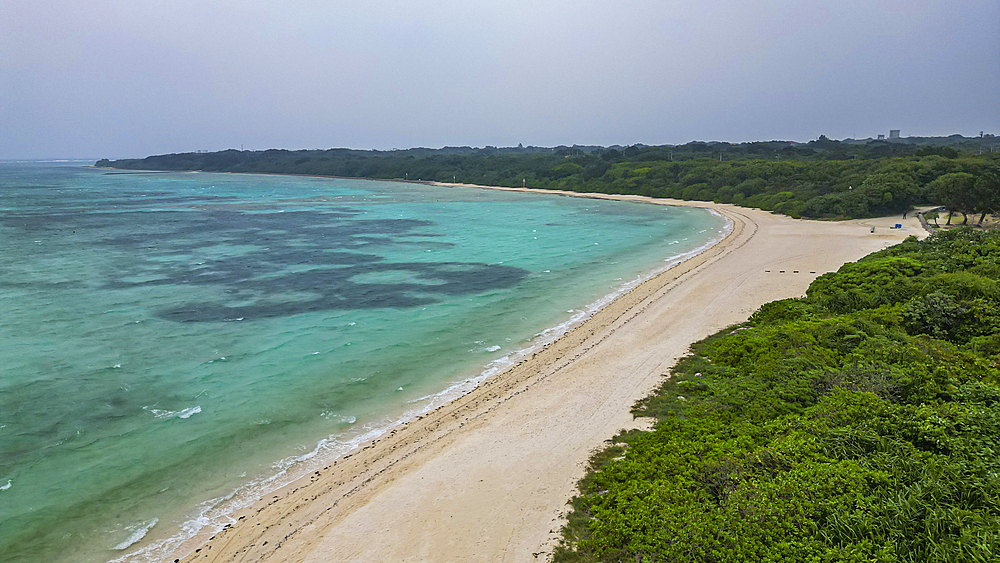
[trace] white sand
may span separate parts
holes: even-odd
[[[243,512],[240,522],[199,546],[184,561],[544,561],[557,541],[563,515],[590,453],[622,428],[638,426],[628,412],[635,401],[649,393],[692,342],[745,319],[766,301],[802,295],[814,277],[913,235],[926,236],[915,217],[831,222],[805,221],[729,205],[655,199],[659,203],[714,209],[734,222],[733,232],[720,244],[635,288],[555,343],[464,396],[274,494]],[[587,195],[649,202],[643,197]],[[896,222],[905,224],[902,230],[887,229]]]

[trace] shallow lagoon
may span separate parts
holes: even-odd
[[[701,210],[578,198],[358,180],[187,173],[116,173],[68,163],[0,163],[0,366],[0,553],[5,560],[69,559],[102,561],[146,548],[149,556],[167,550],[183,528],[224,524],[229,511],[403,418],[458,394],[507,364],[511,355],[561,331],[540,332],[584,316],[586,309],[634,280],[721,236],[724,220]]]

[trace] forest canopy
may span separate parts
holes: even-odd
[[[959,198],[953,194],[962,183],[948,180],[956,175],[987,192],[1000,190],[982,178],[1000,177],[1000,154],[983,150],[996,142],[992,136],[972,139],[959,136],[932,138],[908,138],[903,141],[835,141],[823,137],[805,144],[778,141],[746,143],[694,142],[677,146],[596,147],[592,146],[485,148],[455,147],[385,151],[364,151],[351,149],[236,151],[163,155],[134,160],[98,161],[97,166],[127,169],[275,173],[442,182],[622,194],[731,203],[799,217],[822,218],[852,218],[901,213],[918,204],[952,202],[959,213],[980,213],[985,207],[972,191]]]

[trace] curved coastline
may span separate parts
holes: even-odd
[[[720,243],[731,233],[733,223],[724,215],[708,208],[710,213],[724,220],[724,225],[710,227],[711,237],[705,244],[689,251],[664,258],[658,264],[634,278],[616,287],[614,291],[581,308],[568,320],[540,331],[522,347],[489,363],[472,377],[457,382],[439,392],[411,401],[414,405],[390,421],[358,431],[356,435],[324,438],[311,451],[276,461],[276,473],[250,482],[225,496],[205,501],[197,507],[196,514],[171,536],[142,541],[152,525],[145,526],[142,535],[135,535],[114,548],[123,552],[112,562],[174,560],[182,553],[190,553],[211,535],[223,530],[226,525],[238,522],[238,518],[264,497],[280,494],[314,472],[343,458],[350,458],[358,449],[379,441],[386,435],[418,421],[429,413],[446,408],[449,403],[461,399],[492,378],[500,376],[529,357],[537,354],[567,335],[605,308],[650,280]],[[661,203],[641,199],[641,203]],[[462,187],[488,188],[488,187],[458,185]],[[431,184],[428,182],[416,181],[411,183]]]
[[[387,437],[392,438],[399,432],[422,433],[416,426],[431,426],[426,418],[432,415],[445,416],[442,411],[448,411],[499,378],[509,378],[512,371],[573,335],[585,325],[591,324],[610,307],[621,306],[628,302],[626,308],[646,297],[652,284],[659,288],[663,283],[656,283],[663,275],[685,265],[729,239],[734,231],[734,222],[727,214],[711,209],[706,210],[726,220],[722,236],[714,237],[703,246],[678,256],[666,259],[667,263],[663,264],[586,307],[581,315],[566,322],[544,330],[527,346],[493,362],[476,377],[453,385],[433,396],[426,406],[409,411],[389,425],[361,434],[330,456],[322,456],[330,464],[320,469],[323,474],[343,466],[343,462],[372,448]],[[144,560],[150,556],[171,554],[167,561],[172,561],[182,554],[192,558],[200,554],[193,551],[214,541],[215,537],[226,533],[230,528],[204,526],[196,533],[189,528],[178,548],[171,550],[156,549],[149,553],[146,548],[125,555],[115,561]],[[298,491],[301,484],[315,481],[315,467],[310,470],[302,469],[305,474],[271,491],[260,490],[269,500]],[[233,524],[238,524],[249,514],[257,514],[261,500],[250,507],[237,508],[228,520]],[[596,198],[659,204],[664,202],[648,198],[609,197],[605,194],[592,194]],[[358,469],[343,467],[337,481],[348,479]],[[447,187],[470,187],[486,189],[509,189],[484,186],[438,184]],[[590,197],[591,194],[546,191],[551,194]],[[321,444],[301,458],[316,456],[325,444]],[[706,208],[696,202],[683,202],[678,206]],[[533,192],[541,190],[522,190],[518,188],[510,190]],[[636,292],[643,294],[638,300]],[[597,323],[606,324],[598,318]],[[362,462],[363,467],[370,463]]]
[[[635,287],[559,339],[461,397],[443,405],[258,502],[240,515],[235,524],[215,535],[187,545],[185,561],[346,560],[503,560],[532,560],[549,552],[556,542],[560,518],[590,451],[621,428],[635,427],[627,408],[650,390],[692,341],[747,317],[763,302],[800,294],[815,276],[915,233],[911,227],[869,235],[869,226],[889,226],[896,218],[829,223],[797,220],[732,206],[599,194],[563,194],[700,207],[714,210],[734,222],[731,232],[718,244]],[[763,275],[762,265],[802,262],[811,274],[781,280]]]
[[[595,362],[589,356],[608,339],[627,337],[636,325],[650,325],[651,315],[646,309],[656,308],[672,291],[698,277],[699,272],[736,253],[754,240],[762,223],[818,224],[772,216],[764,212],[702,202],[658,200],[643,197],[462,185],[466,187],[546,193],[705,208],[726,217],[733,227],[720,242],[655,275],[615,299],[553,341],[530,351],[501,373],[489,378],[467,393],[390,428],[380,436],[368,436],[358,449],[286,486],[234,515],[233,524],[212,536],[206,533],[194,537],[175,552],[187,554],[184,560],[215,561],[306,560],[310,557],[361,558],[351,547],[331,539],[331,531],[342,522],[345,534],[356,524],[343,521],[362,512],[371,512],[369,505],[376,497],[392,496],[392,489],[410,486],[414,473],[439,463],[446,449],[454,450],[470,440],[495,431],[501,411],[516,408],[523,394],[546,394],[543,388],[577,366]],[[532,510],[556,521],[580,474],[588,452],[620,428],[632,426],[627,406],[650,391],[665,364],[662,357],[653,371],[617,398],[610,426],[607,420],[586,437],[587,448],[576,447],[561,466],[560,491],[549,499],[549,504]],[[408,523],[411,529],[431,526],[437,535],[463,535],[433,514],[420,513],[419,507],[405,507],[394,518]],[[372,545],[390,543],[376,552],[388,556],[413,547],[413,533],[394,541],[373,530],[378,542],[362,536],[358,541]],[[551,531],[514,543],[537,546],[531,552],[540,555],[551,548],[559,524],[553,523]],[[524,420],[523,429],[543,431],[549,421],[537,416]],[[473,552],[479,559],[499,559],[492,543]],[[739,311],[746,316],[762,303],[747,302]],[[512,501],[515,506],[536,504],[530,496]],[[526,551],[506,554],[516,560],[531,560]],[[721,327],[702,323],[697,330],[708,333]],[[668,352],[667,364],[683,354],[683,349]],[[867,244],[864,252],[848,251],[856,258],[876,249]],[[431,552],[421,559],[440,560],[442,552]],[[887,238],[893,243],[903,238],[902,231]],[[866,227],[865,220],[839,224]],[[684,334],[685,346],[697,338]],[[879,246],[887,245],[882,234],[876,239]],[[838,255],[831,262],[847,261]]]

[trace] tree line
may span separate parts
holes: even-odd
[[[527,187],[709,201],[754,207],[796,217],[849,218],[901,213],[917,204],[946,204],[957,213],[991,213],[996,206],[988,196],[1000,190],[996,184],[1000,153],[976,154],[976,140],[960,137],[931,138],[909,143],[835,141],[822,137],[805,145],[779,141],[732,144],[695,142],[680,146],[554,147],[408,149],[401,151],[365,151],[345,149],[289,151],[280,150],[169,154],[131,160],[101,160],[96,165],[127,169],[176,170],[295,174]]]

